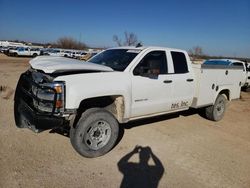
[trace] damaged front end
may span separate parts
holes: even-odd
[[[29,69],[29,70],[22,74],[19,79],[16,90],[14,101],[14,113],[16,126],[20,128],[28,128],[37,133],[41,131],[58,127],[63,126],[67,121],[65,118],[65,86],[64,82],[54,82],[52,76],[37,71],[33,69]]]

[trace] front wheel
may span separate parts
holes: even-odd
[[[97,109],[90,109],[84,112],[78,122],[75,128],[71,128],[70,133],[70,137],[71,143],[75,150],[82,156],[91,158],[100,156],[105,154],[111,150],[115,144],[119,134],[119,125],[117,121],[113,115],[107,111],[103,109],[95,108]]]
[[[218,121],[222,119],[225,113],[227,100],[225,96],[226,95],[218,95],[218,96],[214,104],[215,105],[210,106],[205,109],[206,116],[209,120]]]

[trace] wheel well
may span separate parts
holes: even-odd
[[[103,108],[110,112],[110,113],[114,115],[114,116],[120,123],[123,121],[124,113],[125,110],[123,109],[125,108],[124,103],[124,97],[120,95],[116,95],[112,96],[106,96],[91,98],[82,100],[77,111],[77,113],[73,126],[75,126],[78,121],[83,113],[88,109],[93,108]]]
[[[227,89],[220,91],[219,95],[223,94],[228,98],[226,99],[230,100],[230,91]]]

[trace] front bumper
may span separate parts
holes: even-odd
[[[31,108],[21,99],[17,100],[15,100],[14,109],[14,111],[16,126],[20,128],[28,128],[37,133],[38,133],[45,130],[52,129],[54,128],[63,126],[66,122],[63,117],[59,117],[47,115],[42,114],[35,111]]]
[[[29,76],[27,72],[20,76],[20,78],[18,82],[15,94],[14,103],[14,113],[16,126],[20,128],[28,128],[37,133],[42,131],[44,130],[51,129],[65,125],[67,121],[66,121],[64,117],[58,116],[55,115],[55,108],[52,109],[54,110],[50,113],[44,112],[39,111],[34,105],[33,102],[35,100],[39,100],[32,93],[31,89],[33,84],[37,84],[33,82],[31,77]]]

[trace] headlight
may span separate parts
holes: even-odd
[[[53,101],[55,96],[55,94],[54,90],[50,89],[40,89],[36,88],[34,92],[35,92],[37,97],[40,99],[46,100],[50,100]]]
[[[49,103],[37,102],[36,100],[32,101],[34,102],[34,107],[35,105],[37,109],[41,111],[48,112],[52,113],[53,109],[53,103]]]
[[[33,102],[34,105],[38,110],[48,112],[53,112],[53,109],[55,110],[54,112],[62,112],[64,109],[64,83],[60,82],[55,82],[53,83],[49,83],[41,84],[40,87],[32,86],[32,92],[38,99],[39,100],[34,99]]]

